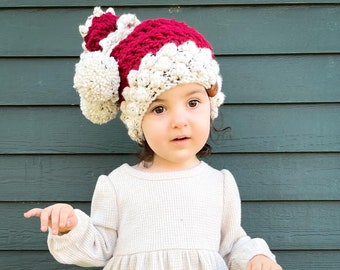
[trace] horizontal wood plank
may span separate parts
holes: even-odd
[[[188,5],[198,5],[202,6],[209,5],[256,5],[279,4],[279,5],[286,4],[333,4],[340,3],[340,0],[329,0],[325,1],[315,0],[215,0],[211,1],[203,0],[177,0],[170,3],[174,6],[177,5],[185,6]],[[60,0],[56,1],[52,0],[2,0],[0,3],[0,7],[62,7],[66,6],[71,7],[81,7],[98,6],[98,0],[75,0],[71,1],[65,0]],[[119,6],[169,6],[169,2],[164,0],[149,0],[141,3],[139,0],[118,0],[113,3],[109,0],[102,0],[99,5],[106,6],[112,6],[110,5]]]
[[[340,154],[301,154],[214,154],[205,160],[217,169],[229,169],[233,174],[239,186],[241,197],[244,201],[311,200],[340,200]],[[133,155],[18,155],[0,155],[1,186],[0,193],[1,200],[10,202],[23,201],[90,201],[98,176],[102,174],[108,174],[122,163],[136,164],[137,158]]]
[[[85,269],[77,266],[61,264],[56,261],[48,251],[29,251],[0,251],[0,257],[1,265],[2,269],[31,270],[51,269],[56,270],[78,270]],[[98,270],[103,268],[100,268],[90,267],[85,270]]]
[[[243,226],[250,236],[255,237],[262,237],[267,241],[272,249],[287,250],[340,250],[340,214],[339,210],[340,204],[339,200],[332,202],[247,202],[243,203]],[[2,217],[0,220],[0,228],[4,233],[0,234],[0,250],[42,250],[47,249],[46,244],[46,234],[40,232],[39,220],[35,218],[28,220],[22,217],[24,212],[33,207],[43,207],[47,205],[46,203],[0,203],[0,213]],[[88,204],[73,204],[75,207],[79,207],[88,213],[90,205]]]
[[[319,251],[301,251],[298,250],[294,251],[278,251],[274,252],[279,263],[283,268],[285,270],[335,270],[340,269],[340,255],[339,257],[340,252],[339,250]]]
[[[0,105],[64,105],[79,104],[79,96],[73,88],[74,67],[79,58],[0,58],[0,74],[2,74],[0,92],[2,97]]]
[[[293,251],[295,252],[287,251],[276,251],[274,250],[277,260],[283,268],[285,270],[338,270],[340,267],[340,260],[339,251]],[[3,269],[30,270],[50,269],[57,270],[77,270],[84,269],[76,266],[65,265],[57,263],[47,251],[0,251],[0,259]],[[101,269],[103,268],[86,268],[88,270]]]
[[[137,162],[137,158],[130,155],[117,155],[113,156],[105,155],[86,155],[76,156],[72,155],[32,156],[0,156],[0,166],[2,173],[1,182],[0,197],[2,201],[73,201],[90,201],[99,175],[104,174],[108,175],[113,169],[126,162],[133,164]]]
[[[340,152],[340,107],[336,104],[330,105],[306,105],[302,106],[290,105],[223,106],[220,113],[221,117],[216,122],[216,126],[230,126],[232,130],[211,134],[215,153],[278,152]],[[120,120],[116,119],[105,125],[94,125],[83,117],[78,107],[0,107],[0,154],[75,153],[135,153],[136,146],[127,135],[126,129]]]
[[[218,57],[223,78],[223,90],[227,97],[227,104],[238,103],[288,103],[335,102],[340,102],[340,93],[339,89],[340,81],[340,55],[288,55],[284,56],[244,56]],[[0,72],[3,76],[0,88],[1,98],[0,105],[62,105],[79,104],[79,97],[73,87],[74,66],[78,58],[0,58]],[[12,74],[20,74],[14,80]]]
[[[234,176],[239,187],[241,198],[246,201],[286,200],[339,200],[340,196],[340,154],[317,154],[294,153],[290,154],[214,154],[207,159],[207,162],[218,169],[228,168]]]
[[[338,23],[340,16],[340,5],[312,6],[301,5],[293,6],[273,6],[255,6],[251,8],[239,6],[227,6],[222,8],[217,6],[208,6],[203,9],[199,6],[179,7],[127,7],[117,8],[117,14],[128,13],[136,13],[140,20],[151,18],[166,17],[184,21],[198,29],[212,43],[217,55],[244,54],[329,53],[339,53],[340,43],[338,37],[340,33],[340,27]],[[5,37],[0,44],[0,56],[77,56],[81,51],[81,39],[78,33],[78,25],[83,24],[92,11],[92,8],[61,8],[43,9],[39,8],[14,9],[0,9],[0,24],[4,26],[0,30],[0,36]]]
[[[0,148],[1,154],[8,153],[22,153],[28,151],[27,153],[75,153],[79,151],[82,153],[135,153],[135,145],[127,136],[127,130],[121,121],[117,119],[105,125],[94,125],[83,117],[78,107],[78,106],[73,107],[20,107],[0,108],[0,113],[2,116],[0,119]],[[70,144],[74,146],[69,148]]]
[[[222,57],[218,58],[220,65],[223,78],[223,90],[226,95],[226,103],[289,103],[312,102],[335,102],[340,101],[340,93],[339,89],[340,81],[340,55],[288,55],[284,56],[246,56]]]
[[[273,249],[313,250],[332,249],[340,250],[340,201],[328,202],[311,202],[249,202],[243,203],[243,210],[242,214],[243,220],[243,225],[248,234],[253,237],[260,237],[265,239]]]
[[[224,120],[223,125],[229,126],[230,130],[224,133],[212,133],[212,140],[215,151],[221,153],[244,152],[337,152],[340,148],[340,126],[337,124],[340,120],[340,107],[336,104],[331,105],[271,105],[239,106],[227,105],[222,107],[220,121]],[[217,127],[222,126],[217,119]]]

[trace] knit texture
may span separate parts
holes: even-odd
[[[144,135],[142,129],[142,120],[151,103],[160,95],[164,92],[180,84],[193,83],[197,83],[209,89],[213,83],[221,84],[221,78],[216,76],[219,72],[219,67],[216,61],[212,58],[210,49],[204,48],[198,48],[194,42],[189,41],[177,46],[173,43],[166,44],[155,54],[147,54],[143,59],[138,70],[131,70],[128,77],[130,87],[125,88],[123,94],[124,100],[121,104],[121,118],[127,127],[129,136],[134,140],[140,143],[144,140]],[[215,119],[218,114],[217,108],[223,103],[224,95],[219,91],[215,96],[210,98],[211,118]]]
[[[128,80],[128,75],[131,70],[138,70],[141,62],[144,56],[149,53],[152,54],[156,54],[159,49],[170,42],[178,46],[189,40],[193,40],[198,48],[206,48],[210,49],[210,54],[212,54],[212,48],[209,43],[205,40],[203,36],[194,29],[181,22],[178,22],[174,20],[161,18],[156,20],[147,20],[137,26],[131,34],[117,45],[113,50],[111,54],[115,59],[118,59],[119,69],[121,80],[120,93],[127,86],[129,85]]]
[[[108,176],[100,176],[92,200],[91,218],[79,210],[76,211],[78,219],[78,226],[68,233],[62,236],[54,236],[49,233],[48,242],[49,248],[53,256],[61,263],[76,264],[83,266],[105,266],[104,269],[139,270],[176,270],[181,269],[204,270],[245,270],[249,260],[257,254],[264,254],[274,259],[266,243],[261,239],[250,239],[240,225],[241,215],[239,194],[233,176],[227,170],[217,171],[203,162],[197,167],[182,171],[159,173],[153,173],[141,172],[125,164],[115,170]]]
[[[91,26],[88,30],[85,37],[84,36],[85,46],[88,51],[97,51],[102,49],[102,46],[99,44],[102,39],[106,38],[109,34],[109,33],[113,32],[117,30],[117,28],[116,24],[119,17],[109,12],[103,14],[99,17],[95,17],[92,19]]]
[[[131,139],[139,143],[145,141],[141,127],[141,122],[148,107],[159,95],[177,85],[188,83],[197,83],[203,85],[207,90],[207,93],[215,93],[210,95],[211,113],[211,118],[215,119],[218,115],[218,107],[224,102],[224,95],[221,91],[222,83],[219,67],[210,44],[201,33],[184,23],[171,19],[159,18],[140,22],[134,14],[124,14],[120,16],[115,15],[114,11],[111,7],[105,12],[99,8],[95,8],[93,13],[79,29],[84,41],[82,45],[84,50],[80,57],[80,61],[76,65],[76,70],[74,78],[74,86],[79,94],[81,109],[86,118],[94,123],[102,124],[114,119],[120,109],[122,113],[121,119],[128,128],[128,133]],[[208,91],[212,87],[216,91]]]

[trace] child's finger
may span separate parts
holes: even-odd
[[[35,209],[30,209],[30,210],[24,213],[24,217],[27,218],[36,217],[40,217],[42,210],[41,208],[33,208]]]
[[[61,211],[60,207],[56,205],[56,207],[53,207],[51,213],[51,222],[52,234],[56,235],[57,234],[59,233],[59,227]]]
[[[66,206],[62,208],[61,209],[59,217],[59,224],[60,228],[65,229],[67,229],[68,225],[70,222],[69,217],[70,217],[72,213]]]
[[[51,221],[51,214],[53,207],[53,205],[42,210],[40,217],[41,226],[41,230],[42,232],[46,232],[48,229],[49,222]]]
[[[68,228],[72,228],[76,226],[78,221],[77,222],[77,218],[74,212],[72,212],[72,213],[68,218],[67,226]]]
[[[74,213],[72,206],[65,204],[57,204],[49,206],[43,209],[37,208],[32,209],[24,213],[24,217],[28,218],[33,217],[40,217],[41,229],[42,232],[47,232],[49,226],[52,230],[52,234],[57,235],[55,234],[62,233],[66,233],[72,229],[77,223],[77,219]]]

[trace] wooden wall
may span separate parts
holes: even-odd
[[[127,12],[136,13],[140,20],[153,17],[172,17],[186,22],[199,30],[212,42],[224,77],[224,91],[227,97],[219,124],[231,127],[231,131],[214,135],[214,153],[208,160],[214,167],[231,169],[237,180],[243,202],[243,224],[249,235],[266,239],[285,270],[340,270],[340,0],[329,1],[221,0],[172,1],[158,0],[139,1],[128,0],[104,1],[0,0],[0,7],[0,202],[0,269],[80,269],[74,266],[66,266],[56,263],[47,251],[46,235],[40,233],[38,220],[25,220],[22,213],[32,207],[43,207],[57,201],[68,202],[89,212],[89,204],[98,175],[109,172],[123,162],[135,163],[133,152],[137,149],[126,135],[126,130],[118,120],[104,126],[96,126],[85,120],[80,111],[78,97],[72,87],[73,71],[81,50],[81,39],[78,33],[78,27],[92,11],[93,6],[100,5],[104,7],[114,5],[118,14]]]

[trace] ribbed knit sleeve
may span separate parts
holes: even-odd
[[[60,236],[49,233],[48,240],[48,246],[51,253],[56,260],[64,264],[75,264],[81,266],[104,266],[113,255],[114,249],[116,244],[117,234],[116,230],[118,215],[115,192],[114,188],[110,180],[107,176],[100,176],[95,189],[92,201],[91,218],[80,210],[75,210],[78,220],[78,224],[73,230],[66,234]]]
[[[233,176],[229,171],[223,169],[224,177],[224,198],[223,196],[224,203],[221,234],[221,238],[220,253],[224,259],[230,270],[245,270],[250,259],[257,255],[262,254],[275,261],[275,257],[270,250],[267,244],[263,239],[257,238],[251,239],[245,232],[241,226],[241,201],[237,185]]]

